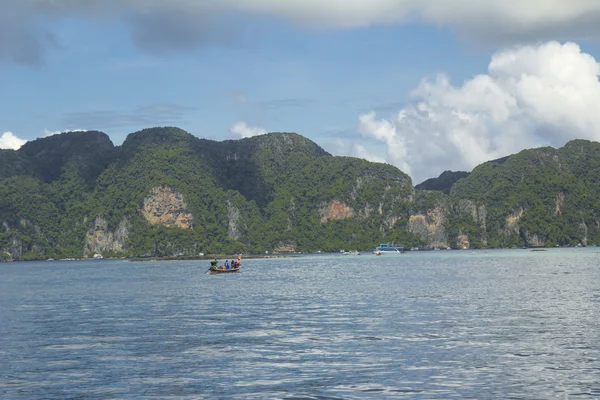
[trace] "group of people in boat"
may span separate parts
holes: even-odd
[[[230,263],[227,259],[224,265],[220,266],[218,266],[218,261],[219,260],[215,259],[210,263],[211,265],[211,269],[224,270],[233,270],[239,268],[241,265],[241,255],[240,257],[239,255],[237,260],[232,259]]]

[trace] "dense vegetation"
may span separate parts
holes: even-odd
[[[241,140],[218,142],[197,138],[177,128],[153,128],[130,134],[121,147],[114,147],[106,135],[96,132],[67,133],[30,142],[17,151],[4,151],[0,156],[0,224],[0,250],[22,259],[53,257],[81,257],[86,247],[86,237],[99,215],[107,224],[106,234],[117,230],[126,222],[128,233],[120,252],[103,251],[104,255],[150,256],[180,254],[248,252],[272,251],[281,246],[300,251],[327,251],[351,248],[369,249],[395,231],[393,226],[382,227],[385,217],[375,211],[377,218],[352,218],[321,223],[319,211],[333,200],[339,200],[354,208],[397,210],[406,210],[406,201],[412,194],[411,179],[394,167],[351,158],[333,157],[311,141],[299,135],[274,133]],[[164,185],[181,193],[193,218],[192,229],[183,229],[148,223],[140,211],[152,189]]]
[[[333,157],[307,138],[291,133],[275,133],[239,140],[218,142],[198,138],[176,128],[152,128],[130,134],[122,146],[115,147],[104,133],[96,132],[71,132],[29,142],[17,151],[0,150],[0,261],[8,258],[27,259],[79,257],[99,251],[105,256],[154,256],[183,254],[282,251],[338,251],[342,249],[368,250],[382,242],[402,243],[407,247],[424,247],[431,244],[431,237],[443,235],[450,247],[458,247],[457,237],[467,237],[471,247],[490,247],[522,245],[569,245],[599,241],[600,196],[600,143],[574,140],[559,150],[548,148],[527,150],[513,156],[480,165],[470,174],[446,171],[440,177],[418,186],[431,190],[415,190],[409,177],[393,166],[347,157]],[[174,210],[193,215],[189,228],[150,223],[142,211],[153,189],[166,186],[185,199],[185,210]],[[443,223],[438,227],[415,229],[413,215],[430,215],[434,209]],[[108,238],[119,245],[110,247]],[[423,230],[442,229],[428,233]]]
[[[600,221],[600,143],[581,140],[573,140],[558,150],[550,147],[526,150],[511,156],[499,163],[492,162],[483,164],[474,169],[468,178],[459,180],[452,188],[451,195],[452,199],[470,199],[478,205],[485,205],[486,219],[485,231],[481,231],[481,225],[477,226],[478,231],[475,236],[487,242],[488,246],[537,245],[549,246],[560,245],[576,245],[580,243],[600,243],[599,227]],[[519,215],[517,229],[507,229],[507,217]]]
[[[416,189],[421,190],[437,190],[449,194],[451,188],[459,179],[467,177],[469,174],[468,172],[460,171],[448,171],[443,172],[440,176],[436,178],[432,178],[428,179],[421,183],[415,186]]]

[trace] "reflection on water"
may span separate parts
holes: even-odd
[[[600,398],[600,256],[595,249],[558,249],[545,252],[501,251],[408,253],[401,255],[326,256],[246,261],[241,274],[205,275],[206,265],[200,262],[131,263],[122,261],[14,263],[0,265],[0,398],[15,399],[117,398],[121,399],[270,398],[300,399],[417,398]]]

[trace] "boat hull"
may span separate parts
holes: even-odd
[[[404,251],[390,251],[374,250],[372,253],[375,255],[395,255],[404,254]]]
[[[398,253],[404,253],[404,247],[402,246],[398,246],[387,244],[380,244],[379,246],[375,248],[375,251],[379,251],[383,254]]]
[[[210,268],[209,271],[212,274],[231,273],[236,273],[240,271],[242,267],[241,266],[233,269],[224,269],[214,268]]]

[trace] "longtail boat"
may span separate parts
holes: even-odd
[[[207,272],[210,272],[211,274],[228,273],[233,273],[238,272],[240,271],[242,267],[242,263],[241,262],[242,257],[240,254],[237,258],[237,263],[235,267],[231,267],[231,265],[228,269],[225,265],[218,266],[217,264],[217,260],[212,261],[210,267]]]
[[[230,273],[239,272],[242,267],[241,263],[239,266],[234,268],[226,269],[225,266],[220,266],[210,267],[209,271],[211,274],[226,273]]]

